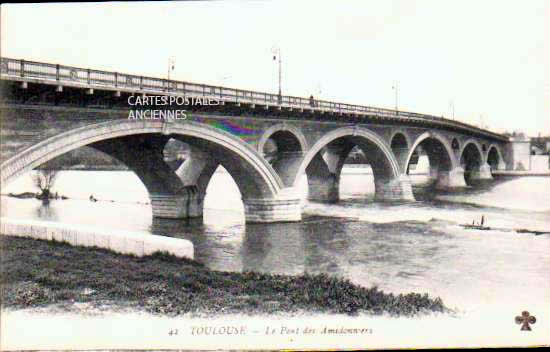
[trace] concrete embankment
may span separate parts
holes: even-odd
[[[546,176],[550,176],[550,171],[527,171],[505,170],[494,170],[496,171],[492,171],[492,175],[495,176]]]
[[[0,235],[23,237],[46,240],[64,242],[77,246],[96,247],[107,249],[117,253],[126,254],[132,254],[140,257],[145,255],[149,255],[155,252],[166,252],[177,257],[194,259],[194,246],[189,240],[161,236],[144,233],[124,231],[115,229],[111,230],[49,222],[0,218]]]

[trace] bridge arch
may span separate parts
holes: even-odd
[[[461,160],[464,156],[465,149],[468,148],[468,151],[473,151],[472,146],[476,148],[478,155],[480,158],[479,163],[480,161],[480,165],[486,162],[486,161],[482,145],[479,141],[473,138],[469,138],[463,143],[462,143],[458,159]]]
[[[285,123],[281,123],[273,126],[264,131],[258,143],[258,151],[260,154],[264,153],[264,148],[267,141],[271,138],[275,137],[276,142],[281,142],[291,140],[292,149],[297,149],[294,151],[298,151],[305,152],[308,148],[308,144],[306,139],[300,129],[292,125]]]
[[[391,135],[390,140],[390,146],[394,147],[401,146],[405,146],[408,148],[411,144],[411,139],[408,133],[403,129],[399,129],[394,131]]]
[[[422,134],[418,137],[410,148],[406,161],[405,169],[408,174],[408,168],[413,154],[419,145],[426,143],[427,140],[432,141],[426,148],[426,151],[430,160],[430,165],[437,163],[441,170],[449,171],[457,166],[456,158],[454,156],[453,150],[447,138],[444,137],[438,133],[429,131]]]
[[[285,186],[292,186],[294,178],[303,156],[308,147],[307,141],[300,129],[287,123],[280,123],[268,128],[263,134],[258,143],[258,151],[267,161],[277,173]]]
[[[466,186],[464,178],[463,171],[460,167],[452,144],[458,144],[455,137],[452,143],[442,135],[436,132],[428,131],[419,136],[409,150],[409,154],[405,166],[406,173],[409,173],[409,165],[416,150],[420,147],[425,151],[428,157],[430,178],[435,181],[435,185],[437,189],[445,189],[458,188]]]
[[[481,144],[477,141],[473,139],[469,139],[463,143],[463,146],[460,152],[460,157],[459,159],[461,167],[464,169],[464,176],[466,184],[470,184],[474,180],[480,178],[479,174],[486,162]]]
[[[1,166],[0,182],[5,185],[20,175],[58,156],[78,147],[92,144],[101,150],[123,148],[128,139],[145,141],[166,139],[173,137],[211,153],[216,162],[224,166],[233,177],[239,188],[246,208],[247,199],[256,204],[256,208],[262,207],[266,200],[280,198],[279,194],[283,187],[283,183],[270,165],[251,147],[242,141],[228,133],[200,123],[189,121],[178,123],[168,121],[132,120],[116,120],[86,126],[68,131],[49,138],[26,149],[3,162]],[[139,175],[147,188],[161,188],[167,185],[168,181],[156,187],[152,186],[155,182],[148,182],[148,176],[159,178],[166,176],[178,178],[175,173],[167,173],[142,161]],[[134,149],[129,148],[118,154],[125,155],[137,154],[139,159],[142,155]],[[214,170],[210,169],[206,173],[202,173],[200,177],[209,179]],[[106,141],[114,141],[107,149]],[[151,189],[156,194],[160,189]],[[258,206],[258,200],[265,201]]]
[[[390,145],[375,133],[367,129],[355,126],[349,126],[336,129],[326,134],[313,145],[306,153],[296,174],[293,184],[297,186],[301,176],[305,173],[308,179],[310,194],[310,199],[334,202],[338,200],[338,187],[341,170],[348,155],[354,146],[359,146],[368,156],[375,180],[375,197],[380,200],[412,200],[412,194],[409,189],[403,190],[400,177],[401,174],[399,164],[392,152]]]
[[[496,144],[490,144],[488,148],[487,149],[487,154],[485,158],[487,162],[491,168],[491,170],[498,170],[504,167],[504,160],[500,149],[498,145]]]
[[[407,165],[405,164],[408,156],[409,150],[411,143],[410,138],[406,131],[402,129],[398,129],[391,134],[390,143],[391,149],[395,156],[401,168],[402,173],[406,173],[407,169],[406,168]]]

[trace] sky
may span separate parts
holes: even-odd
[[[386,108],[396,107],[396,87],[398,109],[447,117],[455,119],[499,132],[521,131],[531,136],[550,135],[550,20],[550,0],[511,0],[334,1],[215,1],[111,3],[5,4],[0,7],[0,56],[166,78],[169,59],[174,57],[175,69],[170,73],[173,79],[277,93],[278,87],[278,67],[272,53],[274,48],[280,48],[282,63],[282,94],[323,99]]]

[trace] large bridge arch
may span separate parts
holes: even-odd
[[[367,154],[372,168],[375,180],[375,199],[380,200],[413,200],[410,183],[402,178],[399,164],[394,155],[389,144],[373,131],[356,126],[349,126],[336,129],[327,133],[321,138],[307,151],[295,176],[293,184],[297,186],[300,180],[301,175],[307,174],[310,191],[314,188],[321,189],[320,193],[315,191],[315,200],[326,200],[332,202],[337,201],[338,195],[338,186],[340,175],[345,159],[353,147],[357,145]]]
[[[173,137],[212,154],[218,163],[224,166],[233,177],[239,188],[245,205],[245,215],[248,221],[265,221],[296,220],[300,219],[298,200],[289,199],[288,192],[282,192],[284,188],[283,183],[272,167],[263,159],[256,150],[237,137],[204,124],[191,121],[180,122],[141,120],[114,120],[90,125],[65,132],[49,138],[21,151],[1,164],[0,182],[5,185],[20,175],[52,159],[73,149],[90,144],[102,145],[104,151],[112,147],[106,148],[104,142],[108,140],[118,141],[118,145],[122,146],[130,138],[141,140],[151,137],[167,139]],[[175,189],[169,189],[166,197],[159,198],[158,202],[162,202],[162,206],[170,207],[177,203],[173,198]],[[200,176],[209,178],[214,170],[210,169]],[[127,150],[124,152],[139,154],[138,150]],[[158,171],[146,165],[153,173]],[[140,170],[143,175],[149,170]],[[154,189],[153,193],[159,193],[159,189]],[[278,219],[278,215],[282,215],[282,219]],[[152,204],[156,200],[152,197]],[[184,193],[188,191],[184,187]],[[282,206],[284,210],[278,210]]]

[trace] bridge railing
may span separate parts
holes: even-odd
[[[505,137],[495,133],[457,121],[431,115],[366,106],[334,102],[315,99],[291,96],[280,96],[276,94],[194,83],[105,71],[15,59],[1,57],[0,62],[0,73],[4,75],[25,78],[31,78],[55,81],[66,84],[89,86],[102,86],[114,89],[140,90],[145,92],[182,95],[189,97],[199,97],[212,98],[227,102],[271,105],[288,108],[309,109],[323,112],[340,113],[351,113],[361,115],[371,115],[390,118],[405,118],[419,120],[436,121],[441,124],[464,128],[502,139]]]

